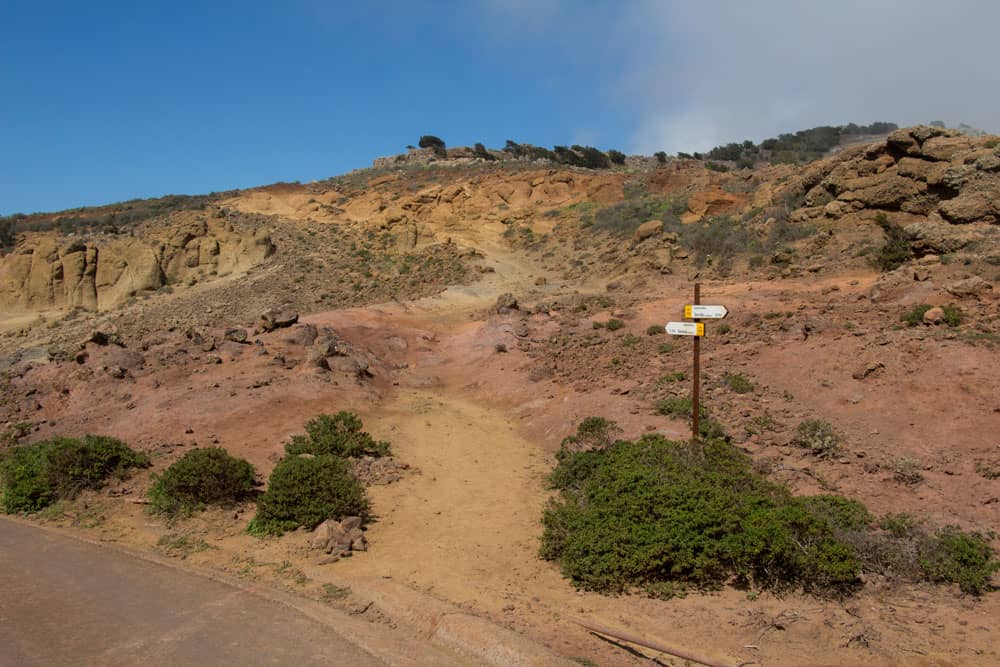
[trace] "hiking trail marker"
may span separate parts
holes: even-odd
[[[668,322],[666,326],[667,333],[673,335],[700,336],[704,336],[704,324],[692,322]]]
[[[686,305],[684,308],[684,317],[692,319],[720,319],[725,318],[728,314],[728,310],[725,306],[717,305]]]
[[[693,370],[692,377],[693,381],[692,396],[692,441],[698,441],[700,433],[700,338],[705,335],[705,325],[697,320],[704,319],[722,319],[728,315],[728,309],[721,305],[704,305],[700,303],[700,283],[695,283],[693,304],[684,306],[684,317],[695,321],[691,322],[668,322],[665,328],[668,334],[675,335],[691,336],[693,341]]]

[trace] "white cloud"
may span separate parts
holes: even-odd
[[[643,71],[643,58],[662,64],[661,75],[644,77],[633,88],[641,112],[634,140],[637,149],[700,150],[725,141],[754,139],[815,125],[888,120],[906,124],[939,119],[995,128],[1000,110],[1000,89],[994,63],[1000,62],[1000,43],[989,35],[1000,21],[1000,4],[989,2],[931,2],[924,0],[868,2],[811,3],[782,0],[769,2],[646,3],[638,12],[636,25],[648,43],[655,45],[652,35],[659,33],[666,38],[646,54],[634,53],[625,70]]]
[[[719,143],[762,138],[817,125],[884,120],[910,124],[938,119],[954,124],[963,122],[992,131],[1000,130],[1000,42],[994,36],[1000,22],[1000,3],[992,0],[843,0],[837,3],[794,0],[719,0],[696,2],[653,0],[621,3],[581,12],[578,4],[554,0],[543,2],[544,11],[534,14],[523,0],[485,0],[488,14],[505,21],[520,19],[529,31],[559,41],[560,35],[603,34],[601,57],[612,63],[595,70],[596,83],[618,100],[634,121],[630,149],[647,153],[659,150],[702,150]]]

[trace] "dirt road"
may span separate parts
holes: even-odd
[[[333,630],[290,608],[221,583],[10,521],[0,520],[0,664],[4,667],[43,665],[373,665],[386,664]],[[412,646],[413,656],[420,655],[420,647]]]

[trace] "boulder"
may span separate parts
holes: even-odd
[[[331,540],[335,540],[345,535],[346,531],[338,521],[332,519],[328,519],[320,524],[314,531],[310,539],[310,547],[314,549],[326,549]]]
[[[945,317],[945,313],[942,307],[936,306],[926,311],[922,317],[923,323],[927,325],[937,325],[944,321]]]
[[[992,284],[977,275],[969,278],[952,283],[946,286],[945,290],[949,293],[957,297],[964,298],[966,297],[979,298],[983,296],[993,289]]]
[[[863,380],[877,373],[885,367],[883,363],[879,361],[872,361],[858,368],[852,375],[853,378],[857,380]]]
[[[896,209],[900,207],[904,202],[917,196],[926,190],[926,184],[896,175],[888,174],[881,174],[874,176],[846,179],[843,183],[844,190],[839,194],[838,199],[849,202],[857,202],[869,208]]]
[[[904,177],[932,184],[940,183],[941,178],[950,166],[946,163],[928,161],[912,157],[902,157],[897,164],[897,174]]]
[[[498,296],[493,312],[502,313],[518,309],[518,302],[515,296],[511,293],[505,293]]]
[[[927,159],[939,161],[949,161],[958,153],[971,150],[972,144],[969,138],[961,135],[959,136],[940,136],[932,137],[923,142],[920,148],[920,155]]]
[[[940,204],[939,209],[941,216],[950,222],[957,224],[963,224],[975,222],[982,222],[997,223],[998,217],[997,198],[988,196],[985,192],[964,192],[956,197],[945,201]]]
[[[339,372],[354,376],[361,379],[372,377],[367,361],[357,356],[338,356],[326,359],[328,366],[331,371]]]
[[[319,368],[325,370],[332,370],[326,357],[322,352],[316,348],[310,348],[306,361],[306,366],[310,368]]]
[[[260,321],[260,328],[265,332],[270,332],[280,328],[287,328],[298,322],[299,313],[290,306],[283,306],[271,309],[261,314]]]
[[[663,221],[659,220],[651,220],[644,223],[637,228],[633,236],[633,242],[639,242],[659,234],[663,231],[664,225]]]
[[[311,347],[319,354],[325,357],[340,356],[347,356],[351,351],[350,345],[336,336],[327,334],[318,336]]]
[[[285,339],[289,343],[306,347],[313,345],[317,338],[318,334],[317,328],[311,324],[297,324]]]
[[[919,256],[933,253],[938,255],[954,252],[964,247],[973,240],[973,236],[963,229],[940,220],[930,219],[908,224],[904,229],[914,253]]]
[[[309,541],[310,548],[324,551],[328,556],[319,562],[323,563],[334,562],[340,558],[350,556],[351,551],[367,551],[368,543],[364,533],[361,527],[362,521],[361,517],[346,517],[340,522],[333,519],[329,519],[321,523],[313,532]]]
[[[226,330],[224,333],[224,339],[230,342],[242,344],[247,344],[248,336],[246,329],[240,328],[232,328]]]

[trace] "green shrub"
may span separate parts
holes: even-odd
[[[692,400],[690,396],[684,396],[682,397],[671,397],[657,402],[656,407],[657,412],[662,415],[679,418],[690,417],[693,411]],[[702,420],[708,417],[708,411],[704,404],[699,404],[699,415]]]
[[[7,430],[0,433],[0,448],[11,446],[16,444],[22,439],[32,432],[32,424],[28,422],[18,422],[11,425]]]
[[[418,145],[421,148],[444,149],[446,145],[444,141],[438,137],[433,135],[424,135],[419,138]]]
[[[813,515],[824,518],[836,530],[864,530],[870,527],[874,522],[874,517],[862,503],[839,496],[832,495],[803,496],[800,500]]]
[[[607,156],[611,163],[621,165],[625,163],[626,155],[618,150],[612,149],[607,150]]]
[[[0,217],[0,249],[8,248],[14,245],[16,237],[16,221],[14,216],[5,217]]]
[[[255,475],[253,467],[248,461],[231,456],[221,447],[192,449],[171,465],[160,476],[156,476],[148,493],[151,511],[168,515],[189,514],[210,504],[224,504],[235,503],[245,499],[253,493],[255,485]]]
[[[624,327],[624,322],[620,319],[616,318],[612,318],[605,323],[606,328],[610,331],[618,330]]]
[[[761,248],[761,243],[757,235],[740,220],[724,215],[708,217],[700,222],[689,224],[682,224],[678,217],[664,218],[665,231],[678,233],[680,244],[694,253],[696,262],[699,267],[710,264],[724,268],[730,265],[733,257],[748,250],[752,251]]]
[[[911,486],[918,484],[924,479],[922,472],[923,464],[919,459],[906,457],[902,457],[893,461],[891,465],[894,480],[900,483]]]
[[[659,164],[665,164],[667,161],[667,155],[665,151],[659,151],[654,154]]]
[[[816,419],[810,419],[802,422],[798,425],[795,436],[792,441],[794,445],[808,450],[813,454],[821,458],[828,458],[834,456],[840,449],[841,437],[828,422]]]
[[[736,393],[741,394],[752,392],[756,386],[742,374],[731,374],[727,373],[723,379],[724,384],[732,391]]]
[[[785,489],[767,481],[752,471],[748,457],[724,441],[710,440],[697,447],[648,435],[637,441],[618,441],[605,449],[564,454],[551,479],[561,493],[544,511],[541,556],[559,563],[565,575],[583,589],[618,593],[638,588],[660,590],[667,583],[715,589],[730,581],[777,589],[796,587],[820,593],[846,593],[857,585],[860,565],[850,546],[837,540],[831,521],[812,511],[810,502],[792,497]]]
[[[950,327],[956,327],[960,325],[964,319],[964,315],[960,308],[949,304],[942,307],[944,314],[943,322]]]
[[[57,500],[74,498],[81,490],[100,488],[110,476],[124,477],[131,467],[148,467],[150,463],[147,456],[131,449],[124,443],[111,437],[87,435],[80,439],[59,437],[29,445],[18,445],[0,453],[0,509],[7,513],[17,513],[39,511]]]
[[[621,340],[622,345],[628,347],[633,347],[643,340],[639,337],[629,333],[624,336]]]
[[[496,160],[496,157],[486,149],[486,147],[481,143],[475,143],[473,151],[475,156],[487,161],[492,161]]]
[[[878,527],[895,537],[907,537],[913,535],[919,527],[919,522],[912,515],[904,513],[892,514],[892,513],[884,516],[878,521]]]
[[[325,454],[313,457],[291,456],[280,461],[271,474],[267,489],[258,499],[257,512],[248,529],[252,534],[263,535],[269,534],[278,535],[302,526],[311,530],[326,519],[356,515],[367,516],[368,505],[363,488],[358,480],[352,476],[344,459]]]
[[[907,311],[900,316],[900,321],[905,323],[910,327],[914,327],[922,324],[924,314],[932,308],[932,306],[928,304],[918,304],[908,311]]]
[[[561,447],[565,449],[599,449],[609,446],[620,435],[621,429],[615,421],[601,417],[593,416],[584,419],[578,426],[575,434],[568,436],[562,440]]]
[[[663,354],[668,354],[674,351],[675,347],[674,343],[660,343],[657,349],[658,353]]]
[[[979,595],[991,588],[990,582],[993,574],[1000,569],[1000,562],[993,558],[993,552],[987,539],[979,533],[966,533],[952,526],[939,531],[929,552],[922,557],[920,562],[929,580],[940,582],[957,583],[963,593]]]
[[[323,414],[309,421],[305,427],[308,434],[293,436],[291,442],[286,445],[286,453],[291,456],[306,453],[317,455],[328,454],[346,457],[357,457],[366,456],[379,457],[388,455],[390,446],[388,442],[374,440],[370,434],[362,430],[363,425],[361,419],[354,413],[342,411],[334,415]]]
[[[662,384],[685,381],[687,378],[685,371],[676,371],[663,375],[658,381],[659,384]]]
[[[665,327],[661,325],[654,325],[656,324],[648,326],[646,330],[646,334],[650,336],[654,336],[658,335],[665,334]]]
[[[879,213],[874,220],[882,230],[885,236],[885,243],[879,250],[876,260],[877,267],[883,271],[892,271],[911,259],[913,255],[907,235],[901,226],[890,222],[885,213]]]

